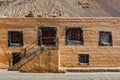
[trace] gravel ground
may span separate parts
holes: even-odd
[[[17,72],[5,71],[1,70],[3,71],[0,71],[0,80],[120,80],[120,72],[105,72],[91,73],[64,73],[66,74],[62,73],[56,73],[58,74],[54,73],[21,73]]]

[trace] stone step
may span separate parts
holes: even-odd
[[[41,48],[37,48],[35,52],[33,51],[32,53],[25,57],[19,62],[7,70],[12,71],[19,71],[18,68],[22,66],[23,65],[25,65],[23,64],[30,60],[37,55],[37,54],[42,52],[43,48],[42,46]]]
[[[120,72],[120,68],[83,68],[79,69],[75,68],[77,69],[73,68],[75,69],[66,69],[66,72]]]

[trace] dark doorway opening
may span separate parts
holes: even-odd
[[[56,38],[57,34],[57,28],[55,27],[40,27],[38,31],[38,44],[40,45],[51,46],[55,46],[56,44],[56,40],[57,36]]]
[[[21,60],[20,53],[12,53],[12,65],[14,65],[20,61]]]

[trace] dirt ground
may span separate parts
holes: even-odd
[[[120,72],[105,72],[91,73],[64,73],[66,74],[62,73],[24,73],[16,72],[15,70],[15,72],[4,70],[0,70],[0,80],[120,80]]]

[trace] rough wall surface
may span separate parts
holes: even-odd
[[[45,51],[32,59],[32,60],[25,64],[21,69],[23,71],[29,71],[34,70],[34,72],[38,70],[43,68],[48,70],[50,68],[54,70],[53,68],[55,68],[55,70],[59,67],[103,67],[120,67],[120,58],[119,60],[120,52],[120,18],[75,18],[50,18],[1,18],[0,21],[0,68],[4,68],[8,69],[9,65],[9,59],[11,55],[12,52],[18,52],[25,47],[38,39],[38,27],[43,26],[48,26],[52,27],[53,26],[57,27],[57,35],[59,38],[59,49],[57,50],[51,51],[50,50],[51,54],[49,54],[49,49],[46,48]],[[84,45],[65,45],[65,28],[66,26],[73,27],[83,27],[84,39]],[[23,31],[24,35],[24,46],[22,47],[8,47],[8,31],[12,31],[14,30],[18,30]],[[113,42],[113,46],[108,46],[104,47],[98,46],[99,38],[99,31],[111,31],[112,33]],[[89,54],[90,56],[90,61],[89,65],[79,65],[78,62],[78,54],[81,54],[79,53],[85,54]],[[49,66],[49,67],[47,66],[48,64]],[[50,63],[49,61],[50,59]]]
[[[20,71],[25,72],[58,72],[58,50],[51,50],[47,48],[48,49],[44,49],[44,51],[35,57],[30,61],[24,65],[20,68]]]

